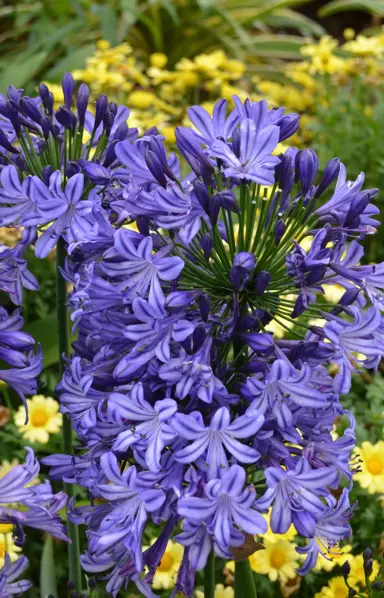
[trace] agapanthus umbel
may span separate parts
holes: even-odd
[[[309,555],[300,572],[313,568],[318,554],[349,535],[349,487],[338,493],[337,488],[352,480],[353,466],[349,460],[354,443],[354,419],[339,439],[332,437],[334,420],[345,413],[338,397],[349,390],[352,372],[362,366],[377,367],[383,352],[382,290],[384,286],[383,266],[360,265],[364,251],[360,242],[377,227],[374,190],[362,191],[363,174],[353,183],[347,181],[344,165],[334,158],[319,178],[317,154],[290,148],[279,156],[278,143],[296,131],[299,117],[269,108],[266,103],[235,100],[235,108],[228,113],[226,100],[217,103],[212,116],[196,105],[189,110],[194,127],[176,129],[177,146],[189,171],[182,179],[177,155],[166,153],[161,132],[151,128],[140,137],[125,124],[130,112],[100,97],[91,116],[87,111],[88,91],[81,85],[74,110],[74,83],[67,74],[63,82],[65,105],[54,114],[52,93],[42,85],[37,99],[24,98],[19,90],[10,89],[0,111],[12,126],[5,129],[2,201],[15,208],[15,221],[30,229],[52,223],[34,244],[41,258],[63,237],[69,251],[65,275],[74,287],[69,300],[77,341],[59,388],[62,411],[70,416],[80,441],[75,455],[53,455],[47,458],[52,477],[85,486],[94,500],[88,508],[71,505],[70,518],[88,527],[89,546],[81,561],[85,571],[109,576],[107,588],[114,595],[132,579],[144,596],[154,596],[150,583],[171,536],[185,548],[174,591],[193,596],[194,572],[204,567],[211,549],[224,558],[232,558],[231,548],[243,545],[245,532],[262,533],[267,529],[263,514],[272,506],[271,527],[275,533],[284,533],[292,523],[309,544],[300,551]],[[142,551],[143,534],[150,521],[159,526],[159,538],[149,549]],[[338,284],[346,290],[337,304],[324,300],[325,285]],[[282,340],[271,332],[273,322],[288,330]],[[330,376],[328,365],[337,364],[337,375]],[[9,222],[9,211],[3,211],[4,224]],[[91,138],[82,142],[87,127]]]

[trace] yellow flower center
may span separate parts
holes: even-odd
[[[0,523],[0,533],[5,534],[11,532],[12,532],[13,527],[12,524],[2,523]]]
[[[48,416],[45,410],[41,409],[36,409],[38,410],[34,410],[31,414],[31,422],[34,427],[41,427],[45,426],[48,420]]]
[[[165,553],[162,558],[160,564],[158,568],[158,571],[164,572],[169,571],[172,567],[174,563],[174,561],[171,555],[167,553]]]
[[[272,550],[270,557],[270,561],[272,568],[276,569],[280,569],[286,562],[286,556],[283,550],[278,548],[276,548]]]
[[[367,468],[370,473],[374,475],[379,475],[379,474],[383,473],[383,462],[378,458],[371,458],[367,463]]]

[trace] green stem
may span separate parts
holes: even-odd
[[[62,377],[65,369],[64,354],[69,355],[69,349],[68,318],[66,304],[67,292],[66,281],[62,276],[59,269],[65,266],[66,251],[64,239],[60,238],[57,246],[56,259],[56,300],[58,332],[59,365],[60,377]],[[81,586],[80,550],[78,530],[76,525],[68,521],[67,525],[68,533],[71,542],[68,545],[69,576],[75,587],[76,591],[81,592]],[[68,454],[72,454],[72,429],[71,422],[65,414],[63,420],[63,443],[64,453]],[[73,484],[64,484],[65,491],[70,499],[74,494]]]
[[[257,598],[254,576],[248,559],[236,562],[235,565],[235,598]]]
[[[209,555],[204,571],[204,598],[214,598],[215,590],[215,555],[213,549]]]

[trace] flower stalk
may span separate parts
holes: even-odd
[[[61,273],[60,269],[65,267],[66,248],[64,240],[60,238],[57,245],[56,258],[56,307],[58,331],[59,366],[60,376],[63,376],[65,366],[64,355],[68,355],[69,351],[68,317],[66,305],[67,291],[66,282]],[[69,540],[68,549],[69,576],[76,590],[81,591],[80,549],[78,527],[68,520],[67,524]],[[72,425],[70,419],[64,414],[63,421],[63,448],[65,454],[72,454]],[[64,483],[64,490],[70,499],[74,494],[73,485]]]
[[[208,558],[207,563],[204,569],[204,598],[214,598],[215,590],[215,555],[212,549]]]
[[[248,559],[236,562],[235,567],[235,598],[257,598],[257,594],[255,584],[254,576]]]

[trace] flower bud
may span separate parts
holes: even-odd
[[[80,125],[84,124],[86,112],[89,100],[90,92],[88,86],[85,84],[81,84],[78,91],[77,98],[77,108],[79,121]]]
[[[212,237],[210,233],[206,233],[202,236],[201,241],[201,247],[202,247],[205,259],[208,261],[209,257],[210,257],[213,246],[213,242]]]
[[[155,153],[148,149],[145,153],[145,161],[148,168],[151,173],[156,180],[162,187],[166,188],[167,184],[167,180],[164,173],[161,163]]]
[[[299,179],[301,183],[302,189],[302,195],[306,195],[310,189],[314,181],[318,168],[318,158],[314,150],[310,149],[304,149],[306,150],[299,151],[296,157],[296,168]]]
[[[315,196],[317,198],[322,195],[322,194],[332,183],[338,175],[340,170],[340,162],[339,158],[334,158],[329,161],[324,171],[323,175],[319,184],[316,189]]]
[[[279,138],[279,142],[283,141],[294,134],[297,130],[300,122],[300,118],[299,114],[294,113],[290,113],[283,117],[278,124],[280,131]]]
[[[0,146],[4,148],[6,150],[14,154],[19,154],[19,150],[12,145],[9,141],[5,133],[1,130],[0,131]]]
[[[101,122],[102,122],[106,112],[108,104],[108,100],[107,96],[103,95],[100,95],[96,101],[95,104],[95,117],[94,128],[97,129]]]
[[[68,111],[71,110],[73,95],[75,87],[75,83],[73,77],[71,73],[68,72],[64,74],[62,81],[62,86],[64,97],[64,104]]]
[[[270,273],[266,271],[261,271],[256,275],[255,286],[256,292],[259,296],[263,295],[267,288],[269,284],[271,277]]]
[[[73,113],[65,107],[62,106],[56,111],[55,116],[57,121],[66,129],[73,131],[75,130],[77,120],[75,114]]]

